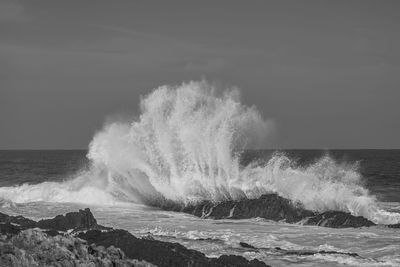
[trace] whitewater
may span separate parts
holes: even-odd
[[[333,266],[340,264],[395,266],[400,262],[399,256],[390,256],[393,252],[393,236],[388,230],[377,227],[371,230],[337,230],[270,222],[257,219],[236,221],[225,220],[217,222],[150,208],[154,202],[173,201],[183,205],[197,203],[204,200],[218,201],[257,198],[266,193],[276,193],[310,210],[322,212],[332,210],[345,211],[357,216],[362,216],[378,224],[392,224],[400,222],[400,213],[386,208],[366,187],[357,162],[338,162],[327,154],[307,165],[302,165],[282,152],[276,152],[266,160],[256,159],[245,165],[241,164],[241,156],[247,149],[259,149],[269,142],[271,136],[279,131],[271,119],[264,119],[256,107],[243,105],[240,100],[240,91],[236,88],[222,89],[207,81],[194,81],[172,86],[160,86],[140,100],[140,114],[129,119],[108,122],[95,135],[89,145],[87,156],[89,163],[87,167],[61,181],[50,180],[38,183],[27,183],[0,187],[2,210],[36,218],[51,216],[79,206],[90,206],[99,221],[109,225],[122,227],[140,235],[151,234],[163,240],[179,242],[212,256],[224,252],[232,252],[249,257],[265,258],[266,262],[275,257],[266,252],[262,255],[240,250],[236,244],[239,239],[262,247],[275,246],[290,249],[333,249],[341,251],[355,251],[356,241],[365,236],[377,239],[383,237],[381,254],[376,251],[380,249],[367,244],[359,250],[370,249],[368,257],[361,259],[351,259],[341,255],[313,256],[312,263],[334,262]],[[348,241],[354,246],[338,245],[339,237],[347,233]],[[281,261],[277,255],[276,264],[282,265],[293,260]],[[212,238],[208,243],[194,241]],[[298,258],[293,261],[298,264]]]
[[[266,193],[274,192],[284,197],[303,204],[305,208],[317,211],[337,210],[349,212],[358,216],[363,216],[377,223],[387,224],[400,222],[400,214],[392,214],[379,209],[375,199],[363,185],[356,164],[350,165],[338,164],[327,156],[322,158],[310,166],[300,168],[285,155],[276,154],[265,164],[254,162],[244,167],[240,166],[239,159],[240,153],[247,148],[253,148],[263,143],[274,129],[273,121],[265,121],[255,107],[247,107],[240,103],[238,89],[230,89],[220,92],[210,83],[203,81],[185,83],[178,86],[162,86],[143,98],[140,103],[141,115],[137,120],[109,123],[95,135],[89,146],[88,157],[91,161],[91,168],[74,179],[61,183],[48,183],[0,188],[0,197],[19,203],[36,201],[59,202],[75,202],[92,204],[115,205],[126,202],[145,203],[164,198],[185,203],[190,203],[206,200],[220,201],[245,198],[256,198]]]

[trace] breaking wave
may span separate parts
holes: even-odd
[[[207,200],[220,201],[229,199],[256,198],[266,193],[274,192],[284,197],[303,204],[305,208],[318,211],[333,210],[340,210],[365,217],[377,223],[396,223],[400,221],[400,214],[387,212],[378,208],[377,201],[362,184],[362,178],[357,170],[357,164],[340,164],[327,156],[308,166],[298,166],[284,154],[275,153],[267,163],[254,162],[246,166],[240,165],[240,156],[244,149],[261,147],[274,129],[272,121],[264,120],[255,107],[247,107],[240,103],[238,89],[230,89],[221,93],[210,83],[204,81],[185,83],[179,86],[162,86],[143,98],[140,103],[141,115],[136,119],[130,121],[109,123],[95,135],[89,146],[88,158],[91,162],[91,168],[71,180],[60,183],[49,182],[33,185],[0,188],[0,197],[16,202],[46,201],[51,202],[78,202],[102,205],[116,205],[133,202],[146,204],[157,199],[166,199],[186,203]]]

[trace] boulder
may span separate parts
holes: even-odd
[[[48,229],[60,231],[66,231],[72,229],[76,231],[94,229],[106,229],[106,227],[101,226],[97,224],[97,220],[96,220],[88,207],[84,210],[79,210],[79,212],[71,212],[64,215],[59,215],[52,219],[41,220],[37,222],[36,226],[43,229]]]
[[[356,228],[363,227],[367,227],[377,225],[369,220],[361,216],[355,216],[345,212],[339,211],[328,211],[323,213],[316,215],[308,219],[304,224],[307,225],[314,225],[326,227],[337,228],[347,228],[351,227]]]
[[[270,220],[279,221],[285,221],[289,223],[297,222],[307,217],[314,216],[314,212],[304,209],[300,204],[291,202],[291,201],[275,194],[266,194],[257,199],[246,199],[235,201],[226,201],[218,203],[213,203],[209,201],[205,201],[195,205],[189,205],[182,209],[183,212],[192,214],[196,216],[204,218],[223,219],[245,219],[258,217]]]

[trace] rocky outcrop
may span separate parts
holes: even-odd
[[[288,223],[297,223],[302,221],[307,225],[314,225],[334,228],[367,227],[375,225],[374,223],[365,218],[340,211],[330,211],[322,213],[315,212],[305,209],[300,203],[295,203],[276,194],[266,194],[257,199],[244,199],[236,201],[230,200],[217,203],[209,201],[205,201],[195,204],[185,206],[181,206],[173,203],[166,202],[158,207],[163,209],[184,212],[203,218],[222,219],[245,219],[257,217],[275,221],[284,221]]]
[[[126,258],[124,253],[119,249],[112,246],[105,248],[101,246],[89,245],[81,239],[70,236],[64,236],[58,235],[54,237],[49,236],[38,230],[28,229],[22,231],[18,234],[10,238],[3,236],[0,237],[0,266],[19,267],[48,266],[98,266],[111,267],[118,266],[122,267],[129,266],[155,266],[146,262]]]
[[[86,208],[85,210],[79,210],[79,212],[72,212],[68,213],[64,216],[65,215],[59,215],[52,219],[41,220],[37,222],[36,227],[43,229],[50,229],[60,231],[66,231],[72,229],[76,231],[94,229],[107,229],[105,227],[98,225],[96,220],[90,210],[90,209]]]
[[[351,227],[356,228],[367,226],[366,227],[377,225],[369,220],[361,216],[354,216],[349,213],[338,211],[328,211],[314,216],[308,219],[304,224],[309,225],[314,225],[326,227],[337,228],[347,228]]]
[[[279,247],[269,248],[258,248],[251,245],[247,243],[241,242],[239,244],[242,248],[247,249],[253,251],[268,251],[268,253],[279,254],[283,256],[288,255],[305,256],[316,255],[320,254],[321,255],[342,255],[346,256],[362,258],[359,254],[350,252],[335,251],[329,250],[292,250],[284,249]]]
[[[58,231],[65,231],[69,230],[78,231],[97,229],[104,230],[111,229],[97,224],[97,222],[90,210],[88,208],[84,210],[79,210],[79,212],[71,212],[64,215],[59,215],[52,219],[41,220],[37,222],[20,216],[11,216],[1,213],[0,214],[0,232],[3,234],[8,234],[6,233],[15,234],[25,229],[34,228],[48,229],[47,233],[53,236],[58,234]]]
[[[276,194],[267,194],[269,195],[264,195],[257,199],[245,199],[238,201],[227,201],[215,204],[211,202],[203,202],[197,205],[184,207],[183,211],[203,218],[224,219],[228,218],[231,219],[243,219],[259,217],[262,218],[277,221],[283,220],[290,223],[297,222],[307,217],[315,215],[312,211],[305,210],[302,206],[293,204],[290,200],[281,197]]]
[[[3,235],[0,238],[0,266],[125,266],[148,266],[152,264],[159,266],[212,266],[216,267],[229,266],[267,266],[266,264],[255,259],[250,261],[241,256],[225,255],[218,258],[208,258],[203,253],[189,249],[177,243],[164,242],[149,238],[138,238],[124,230],[109,228],[99,225],[89,209],[85,209],[78,212],[73,212],[37,222],[25,218],[21,216],[11,216],[0,213],[0,230]],[[42,228],[41,232],[35,228]]]
[[[241,256],[225,255],[218,258],[208,258],[202,253],[194,250],[188,249],[178,243],[171,243],[148,239],[141,239],[137,238],[125,230],[114,230],[106,232],[102,232],[97,230],[92,230],[84,233],[80,233],[78,237],[92,243],[106,247],[113,245],[121,249],[130,258],[147,261],[161,267],[174,266],[213,266],[217,267],[228,266],[268,266],[264,263],[257,260],[249,261]]]

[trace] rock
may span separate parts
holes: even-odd
[[[98,225],[96,220],[88,207],[84,210],[79,210],[79,212],[72,212],[68,213],[64,216],[65,215],[59,215],[52,219],[41,220],[37,222],[36,226],[43,229],[48,229],[60,231],[66,231],[72,229],[76,231],[82,230],[97,229],[106,229],[108,228]]]
[[[127,259],[122,251],[114,247],[110,247],[106,249],[102,247],[93,246],[89,246],[83,240],[73,237],[58,236],[52,237],[38,230],[29,229],[23,231],[9,239],[2,237],[0,240],[0,266],[13,266],[17,267],[44,266],[102,266],[107,267],[118,266],[122,267],[129,266],[154,266],[149,263],[130,259]]]
[[[253,249],[257,249],[257,248],[249,244],[244,242],[241,242],[239,243],[241,247],[246,248]]]
[[[149,263],[159,266],[207,266],[215,267],[230,266],[268,266],[263,262],[256,260],[249,261],[242,256],[225,255],[218,258],[208,258],[203,253],[186,248],[178,243],[163,242],[150,238],[139,239],[124,230],[116,230],[99,225],[89,209],[85,209],[63,215],[59,215],[52,219],[48,219],[37,222],[27,219],[21,216],[9,216],[5,214],[0,214],[0,231],[11,235],[11,239],[7,242],[3,242],[7,237],[2,237],[3,241],[0,240],[0,266],[76,266],[82,264],[86,266],[153,266]],[[73,229],[72,233],[76,233],[78,238],[58,231],[65,231]],[[29,229],[24,231],[27,226],[45,229],[42,231]],[[87,240],[92,245],[88,246],[81,239]],[[130,258],[126,260],[125,255]],[[86,230],[85,234],[82,230]]]
[[[361,216],[355,216],[345,212],[339,211],[330,211],[322,213],[313,212],[304,208],[301,204],[295,203],[276,194],[266,194],[257,199],[244,199],[235,201],[231,200],[218,203],[214,203],[210,201],[203,201],[199,203],[183,206],[179,204],[174,204],[167,201],[166,204],[161,205],[160,208],[188,213],[202,218],[223,219],[245,219],[257,217],[277,221],[284,221],[290,223],[297,223],[304,220],[306,225],[314,225],[333,228],[366,227],[372,226],[376,224]],[[400,224],[388,226],[392,228],[399,228]]]
[[[400,228],[400,223],[396,224],[393,224],[387,226],[390,228]]]
[[[243,219],[259,217],[270,220],[279,221],[283,220],[289,223],[297,222],[307,217],[314,216],[314,212],[304,209],[301,205],[292,203],[291,201],[275,194],[266,194],[257,199],[245,199],[237,201],[226,201],[214,204],[214,203],[207,201],[202,202],[196,205],[190,205],[182,209],[182,211],[200,217],[218,219]]]
[[[10,216],[6,214],[0,213],[0,223],[12,223],[15,225],[17,225],[24,229],[31,228],[36,226],[36,222],[32,220],[26,218],[22,216]]]
[[[328,211],[314,216],[308,219],[304,224],[307,225],[315,225],[334,228],[346,228],[351,227],[356,228],[363,227],[367,227],[376,225],[376,224],[361,216],[354,216],[349,213],[344,212],[340,211]]]
[[[309,256],[319,254],[328,254],[332,255],[333,254],[338,255],[342,255],[354,257],[360,257],[357,253],[345,252],[331,251],[319,250],[321,251],[305,250],[289,250],[283,249],[279,247],[275,247],[272,251],[277,252],[283,255],[288,255],[305,256]]]
[[[78,236],[80,238],[86,240],[90,243],[106,247],[113,245],[121,249],[127,257],[146,261],[161,267],[174,266],[216,266],[220,267],[225,266],[268,266],[264,263],[259,261],[249,261],[240,256],[222,256],[217,259],[208,258],[202,253],[194,250],[188,249],[177,243],[164,242],[155,240],[141,239],[135,237],[125,230],[114,230],[106,232],[102,232],[97,230],[92,230],[85,233],[81,232]]]
[[[259,267],[266,266],[264,263],[256,259],[249,261],[244,258],[240,256],[234,255],[223,255],[216,259],[212,259],[211,261],[213,265],[208,265],[211,266],[225,266],[229,267],[238,266],[244,267],[246,266]]]
[[[76,231],[94,229],[111,229],[97,224],[97,222],[90,210],[91,209],[86,208],[85,210],[79,210],[79,212],[70,212],[65,215],[59,215],[52,219],[41,220],[38,222],[25,218],[22,216],[11,216],[1,213],[0,214],[0,230],[2,234],[8,233],[12,233],[14,234],[19,232],[22,230],[36,227],[49,230],[48,233],[51,235],[57,235],[58,231],[66,231],[72,229]]]
[[[23,229],[20,226],[14,225],[10,223],[0,223],[0,233],[4,235],[7,234],[17,234]]]

